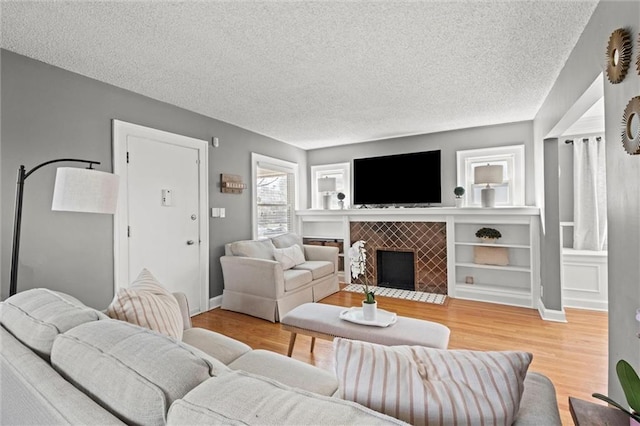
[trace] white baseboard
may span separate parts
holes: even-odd
[[[565,298],[563,298],[563,303],[565,307],[588,310],[602,311],[607,312],[608,310],[608,301],[595,301],[580,299]]]
[[[209,299],[209,309],[212,310],[210,309],[220,308],[222,303],[222,295],[220,295]]]
[[[538,310],[540,315],[542,319],[548,321],[561,322],[565,323],[567,322],[565,313],[564,309],[560,310],[555,310],[547,309],[544,305],[543,301],[540,299],[538,302]]]

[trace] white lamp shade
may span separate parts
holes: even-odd
[[[116,210],[119,184],[119,177],[114,174],[91,169],[61,167],[57,169],[52,206],[51,210],[114,214]]]
[[[318,191],[321,192],[332,192],[336,190],[336,178],[332,178],[327,177],[318,179]]]
[[[479,184],[497,184],[503,182],[503,165],[487,165],[485,166],[481,166],[475,167],[474,172],[474,183]]]

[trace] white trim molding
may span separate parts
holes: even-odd
[[[564,309],[558,310],[552,310],[545,307],[544,302],[540,299],[538,302],[538,311],[540,316],[543,320],[557,322],[565,323],[569,321],[567,321]]]

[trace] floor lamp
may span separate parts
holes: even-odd
[[[111,173],[94,170],[93,165],[101,162],[86,160],[65,158],[48,161],[40,164],[27,172],[23,164],[18,169],[15,209],[13,241],[11,265],[10,290],[8,295],[13,296],[17,290],[18,267],[24,188],[24,184],[27,178],[40,168],[53,163],[64,162],[75,162],[89,164],[87,169],[62,167],[57,169],[52,206],[52,210],[115,214],[118,190],[118,176]]]
[[[474,170],[474,184],[486,184],[486,187],[481,190],[481,201],[482,207],[494,207],[495,203],[495,189],[490,187],[490,184],[497,184],[503,182],[503,165],[491,165],[487,164],[486,166],[477,166]]]

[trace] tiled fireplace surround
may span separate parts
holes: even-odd
[[[363,239],[367,251],[366,278],[368,283],[377,283],[377,250],[414,252],[415,290],[447,295],[447,255],[446,222],[380,222],[350,222],[350,237],[351,243]],[[351,282],[362,283],[364,279],[360,278]]]

